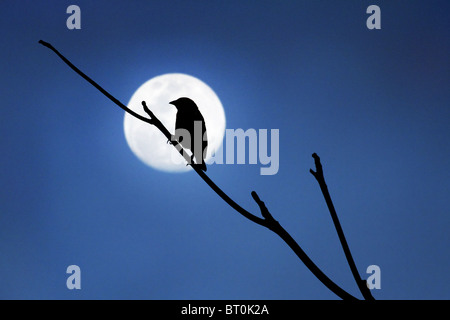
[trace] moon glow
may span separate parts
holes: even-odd
[[[149,117],[142,108],[142,101],[146,101],[148,107],[170,132],[174,134],[176,114],[176,108],[168,103],[181,97],[187,97],[193,100],[197,105],[205,120],[208,139],[208,152],[205,161],[211,158],[211,154],[221,146],[224,137],[226,120],[223,107],[218,97],[210,87],[200,80],[190,75],[178,73],[170,73],[155,77],[142,84],[132,96],[127,106],[132,110],[145,117]],[[156,169],[168,172],[185,172],[193,169],[189,166],[186,166],[186,162],[171,144],[167,143],[165,136],[154,126],[140,120],[125,112],[124,121],[124,131],[127,143],[134,154],[144,163]]]

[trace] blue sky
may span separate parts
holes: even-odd
[[[2,48],[0,52],[2,105],[0,109],[1,185],[0,216],[0,299],[334,299],[338,298],[322,285],[274,233],[243,218],[224,203],[194,172],[175,174],[160,172],[143,165],[130,151],[123,134],[123,112],[60,61],[52,52],[37,43],[41,39],[49,42],[124,104],[144,81],[163,73],[180,72],[200,78],[216,92],[225,109],[228,129],[280,129],[280,169],[275,176],[260,176],[260,165],[211,165],[206,173],[242,207],[259,214],[250,192],[255,189],[275,217],[314,261],[334,281],[354,296],[361,297],[353,280],[319,188],[309,170],[314,164],[310,154],[317,152],[322,159],[326,180],[360,274],[367,279],[366,268],[374,264],[381,267],[381,289],[372,291],[377,299],[449,299],[449,156],[450,49],[448,1],[349,1],[1,1],[0,10]],[[366,29],[366,8],[373,3],[381,7],[381,30]],[[81,30],[66,29],[66,8],[73,3],[81,8]],[[66,268],[74,263],[81,268],[81,290],[66,289]]]

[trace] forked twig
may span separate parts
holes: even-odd
[[[321,271],[307,255],[298,244],[290,235],[272,216],[265,205],[260,199],[256,192],[252,191],[251,195],[259,207],[263,218],[257,216],[244,209],[233,200],[221,189],[199,168],[195,164],[192,167],[199,176],[228,204],[239,213],[247,219],[271,230],[279,236],[294,252],[312,273],[329,289],[342,299],[349,300],[356,300],[356,298],[338,286]],[[141,120],[157,127],[164,135],[169,140],[171,140],[171,134],[151,111],[143,100],[142,103],[145,112],[149,115],[150,119],[144,117],[140,115],[128,108],[76,67],[66,58],[61,54],[49,43],[40,40],[39,43],[50,49],[55,53],[71,68],[82,77],[90,83],[118,106],[135,117]],[[184,151],[180,144],[175,141],[173,145],[187,161],[189,165],[190,159]]]

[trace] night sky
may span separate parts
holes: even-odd
[[[366,267],[377,264],[381,270],[381,290],[371,290],[376,299],[450,299],[449,273],[450,117],[450,2],[443,1],[84,1],[4,1],[0,2],[1,65],[0,151],[0,299],[338,299],[303,264],[277,235],[237,214],[193,172],[171,173],[154,170],[140,161],[128,147],[123,130],[124,112],[64,64],[54,53],[37,43],[41,39],[49,42],[125,105],[140,85],[154,76],[175,72],[190,74],[211,86],[224,106],[228,129],[279,129],[279,172],[274,175],[260,175],[261,164],[210,164],[207,174],[234,200],[257,216],[261,212],[249,193],[255,189],[270,211],[326,275],[351,294],[361,298],[346,261],[319,186],[308,170],[315,167],[311,154],[316,152],[321,158],[328,187],[361,277],[367,279]],[[68,30],[66,8],[73,3],[81,8],[81,30]],[[373,3],[381,8],[381,30],[368,30],[366,8]],[[66,285],[68,265],[78,265],[81,270],[81,290],[69,290]]]

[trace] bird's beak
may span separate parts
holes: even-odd
[[[177,108],[176,104],[176,100],[172,101],[168,103],[171,104],[175,106]]]

